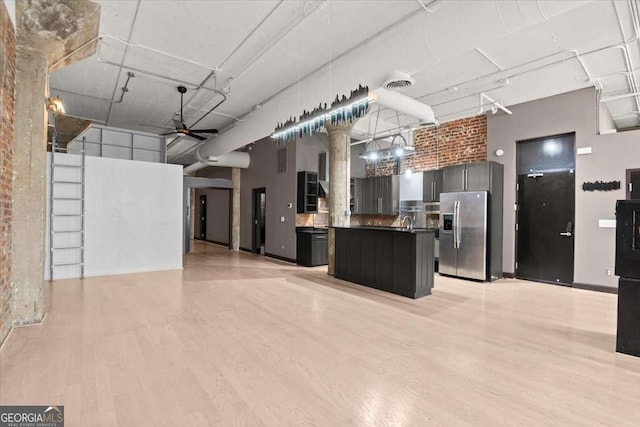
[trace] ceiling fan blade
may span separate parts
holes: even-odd
[[[207,139],[208,138],[198,135],[197,135],[193,133],[189,132],[190,133],[184,133],[188,136],[196,139],[202,141]]]
[[[167,133],[159,134],[162,136],[166,136],[175,134],[180,133],[182,132],[176,131],[175,130]]]
[[[218,134],[220,132],[216,129],[212,129],[190,129],[191,132],[206,133]]]

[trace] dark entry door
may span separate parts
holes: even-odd
[[[627,199],[640,199],[640,169],[632,169],[627,171],[626,175],[627,177],[627,187],[626,191],[627,195]]]
[[[252,252],[264,255],[265,253],[266,227],[266,188],[258,188],[253,190],[252,217],[253,226],[252,239]]]
[[[575,174],[570,171],[541,173],[536,176],[519,175],[518,180],[519,187],[518,196],[517,268],[516,273],[518,277],[527,279],[564,284],[573,284],[574,247],[575,185]]]
[[[199,217],[200,223],[200,233],[199,238],[205,240],[206,240],[206,231],[207,205],[207,195],[201,195],[200,198],[200,219]]]

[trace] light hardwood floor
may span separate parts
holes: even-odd
[[[185,257],[185,270],[60,281],[48,287],[48,313],[42,325],[15,328],[0,351],[0,404],[64,404],[68,426],[294,426],[313,425],[326,426],[499,426],[636,426],[640,425],[640,359],[614,353],[616,295],[510,280],[484,284],[437,277],[433,295],[415,301],[342,282],[326,275],[326,268],[306,269],[197,242],[195,253]]]

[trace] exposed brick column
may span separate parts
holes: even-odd
[[[12,325],[12,298],[11,271],[12,239],[12,213],[13,191],[14,147],[15,76],[15,39],[14,28],[9,16],[4,2],[0,2],[0,54],[0,344],[4,341]]]
[[[48,93],[48,77],[50,71],[73,63],[95,53],[100,16],[100,5],[87,0],[62,0],[54,2],[46,0],[19,0],[16,4],[16,100],[14,129],[15,137],[14,188],[12,211],[12,264],[11,268],[12,294],[12,321],[14,325],[40,322],[45,311],[44,288],[44,275],[46,167],[46,137],[47,115],[45,104]]]
[[[350,176],[350,155],[351,151],[350,142],[350,133],[355,121],[335,125],[327,124],[326,127],[329,138],[329,227],[349,227],[350,223],[350,218],[347,213],[349,206]],[[328,255],[328,274],[335,275],[335,230],[331,228],[329,230]]]

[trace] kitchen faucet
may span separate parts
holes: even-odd
[[[402,226],[404,226],[405,220],[408,219],[409,219],[409,223],[408,224],[405,228],[408,230],[413,230],[413,219],[411,216],[407,215],[402,220]]]

